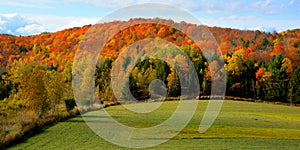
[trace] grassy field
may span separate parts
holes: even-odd
[[[199,125],[205,109],[207,105],[207,101],[200,101],[197,110],[190,122],[177,136],[165,143],[148,149],[238,149],[299,149],[300,145],[300,108],[287,106],[259,103],[232,101],[224,101],[223,108],[214,124],[208,131],[203,134],[198,133]],[[23,142],[12,147],[9,149],[125,149],[125,148],[114,145],[102,139],[98,136],[88,127],[80,116],[79,116],[45,129],[42,133],[23,141]],[[173,113],[177,106],[178,102],[165,102],[158,109],[151,113],[143,114],[135,113],[127,110],[122,106],[115,106],[106,108],[111,115],[118,121],[126,125],[142,128],[156,125],[168,118]],[[149,105],[149,103],[141,103],[137,104],[130,104],[139,107],[145,105]],[[93,116],[97,112],[91,112],[84,115],[89,115]]]

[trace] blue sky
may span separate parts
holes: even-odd
[[[36,34],[47,31],[48,32],[53,32],[68,28],[82,26],[88,24],[96,24],[100,19],[114,11],[126,6],[150,2],[150,0],[140,0],[136,1],[130,0],[55,0],[42,0],[38,1],[34,0],[0,0],[0,33],[4,33],[18,35],[27,35]],[[204,24],[211,26],[228,27],[240,29],[256,30],[257,29],[264,31],[272,32],[274,30],[278,31],[278,32],[290,29],[300,28],[300,0],[254,0],[252,1],[242,0],[167,0],[162,2],[163,3],[184,9],[198,19]],[[157,0],[152,0],[151,2],[161,3]]]

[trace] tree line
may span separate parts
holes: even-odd
[[[188,58],[182,55],[169,54],[178,65],[182,61],[190,59],[197,73],[200,89],[199,93],[202,95],[209,95],[211,91],[211,81],[212,75],[217,79],[227,77],[226,88],[226,95],[233,96],[284,102],[299,103],[299,90],[298,86],[299,80],[299,62],[300,34],[299,30],[289,30],[279,33],[266,33],[258,31],[245,31],[212,27],[210,29],[218,42],[222,56],[217,56],[209,64],[201,52],[201,48],[197,47],[195,43],[184,34],[174,28],[160,24],[157,25],[151,24],[141,24],[129,27],[120,32],[107,42],[102,51],[103,63],[96,66],[95,83],[99,97],[103,101],[107,101],[115,99],[110,82],[111,73],[111,69],[116,58],[123,48],[135,42],[144,38],[152,38],[157,37],[173,43],[181,48],[183,52],[187,54]],[[45,110],[50,109],[46,114],[53,114],[57,109],[53,106],[60,103],[65,99],[73,99],[71,85],[72,75],[71,75],[73,59],[80,40],[84,39],[84,33],[88,30],[90,26],[86,26],[82,28],[76,28],[60,31],[56,33],[45,33],[40,35],[24,37],[5,35],[0,35],[0,72],[1,76],[0,81],[0,100],[9,101],[15,107],[30,108],[36,111],[36,117],[40,116],[45,111],[36,109],[31,101],[46,101],[36,103],[37,106],[43,106]],[[159,79],[167,86],[163,87],[157,87],[167,91],[168,96],[173,97],[179,96],[181,92],[180,78],[176,69],[163,61],[145,57],[139,60],[130,73],[128,82],[132,94],[138,99],[145,99],[149,97],[149,92],[148,87],[152,80]],[[197,30],[199,26],[181,22],[179,25],[183,26],[189,30]],[[99,28],[108,29],[110,25],[121,25],[125,22],[114,22],[101,24]],[[129,63],[133,61],[131,56],[124,57],[124,62],[121,67],[125,69]],[[210,47],[211,42],[199,43],[203,47]],[[161,20],[171,24],[175,22],[168,20]],[[224,67],[226,71],[214,71]],[[224,60],[224,64],[217,61],[222,59]],[[135,21],[134,19],[124,23],[130,23]],[[162,48],[162,52],[167,51],[166,48]],[[181,70],[185,73],[189,70]],[[34,96],[34,94],[40,94],[40,96]]]
[[[209,63],[207,61],[201,52],[189,46],[181,46],[181,50],[188,54],[190,60],[191,59],[197,73],[200,88],[199,95],[209,95],[211,91],[211,76],[213,75],[222,78],[222,72],[212,72],[210,68],[219,68],[224,67],[226,71],[226,95],[231,96],[264,100],[271,101],[277,101],[287,103],[299,103],[300,101],[299,93],[300,89],[298,85],[300,82],[299,76],[300,66],[293,68],[291,65],[291,60],[285,57],[281,54],[276,55],[268,62],[262,60],[248,59],[247,60],[243,59],[243,50],[236,51],[235,53],[228,53],[218,57],[223,57],[224,61],[224,65],[216,59]],[[167,96],[172,97],[180,96],[182,86],[180,83],[180,79],[175,69],[162,60],[145,57],[137,62],[131,71],[129,77],[129,84],[130,90],[134,97],[141,100],[144,100],[150,97],[148,87],[152,80],[159,79],[166,85],[167,91]],[[95,83],[99,92],[99,97],[103,100],[107,100],[103,95],[112,95],[110,79],[112,66],[114,61],[112,58],[106,58],[101,65],[98,65],[96,69],[96,79]],[[124,69],[133,58],[128,56],[122,60]],[[173,60],[179,62],[183,59],[188,59],[180,55],[174,55]],[[114,100],[114,96],[110,96],[110,100]],[[167,49],[162,49],[163,52],[167,52]],[[165,87],[156,87],[159,89],[163,89]]]

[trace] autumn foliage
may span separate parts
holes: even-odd
[[[176,64],[180,64],[189,58],[195,67],[200,85],[200,95],[210,95],[212,78],[221,79],[226,76],[226,95],[256,99],[296,103],[300,102],[299,96],[300,90],[298,83],[300,83],[300,29],[269,33],[258,31],[246,31],[227,28],[208,27],[218,44],[218,49],[214,49],[215,42],[211,40],[194,41],[183,32],[171,26],[175,21],[155,18],[157,19],[131,19],[127,21],[117,21],[100,24],[95,28],[89,25],[84,27],[67,29],[53,33],[42,33],[38,35],[26,36],[16,36],[4,34],[0,34],[0,118],[4,118],[8,115],[18,116],[15,110],[20,110],[33,113],[35,119],[57,114],[64,114],[74,107],[65,109],[63,101],[74,100],[71,83],[72,79],[72,67],[74,58],[80,44],[84,40],[88,40],[86,33],[97,29],[105,35],[116,32],[104,45],[99,58],[103,63],[96,66],[95,80],[96,90],[101,102],[115,101],[110,81],[112,65],[123,50],[141,40],[154,38],[163,40],[172,43],[180,48],[187,56],[182,55],[166,54],[168,47],[159,47],[161,54],[165,54],[168,60],[173,60]],[[175,97],[180,96],[180,80],[175,69],[165,62],[144,57],[132,70],[129,76],[129,86],[133,96],[141,100],[147,99],[149,95],[148,87],[152,80],[159,78],[166,86],[156,87],[167,91],[167,96]],[[120,57],[122,64],[116,67],[126,70],[128,65],[141,50],[151,51],[146,45],[136,45],[136,49],[131,51],[125,56]],[[175,24],[188,32],[192,33],[204,26],[181,22]],[[221,56],[215,56],[213,60],[209,61],[203,56],[202,50],[209,50],[214,54],[221,52]],[[95,99],[91,99],[87,104],[97,103]],[[195,35],[204,39],[206,35]],[[149,23],[135,23],[149,20]],[[187,85],[195,84],[186,80]],[[190,70],[179,70],[179,72],[187,72]],[[224,59],[224,64],[220,63],[220,59]],[[129,95],[123,95],[125,99]],[[150,23],[154,21],[159,23]]]

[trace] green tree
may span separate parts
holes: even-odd
[[[269,100],[274,100],[279,101],[286,102],[287,98],[287,92],[288,94],[287,85],[287,76],[286,72],[287,66],[284,66],[284,59],[283,55],[279,54],[277,55],[276,55],[274,59],[270,62],[268,66],[268,70],[272,75],[271,79],[269,83],[266,83],[267,89],[267,96]]]
[[[251,60],[246,60],[244,61],[243,62],[243,69],[241,77],[242,77],[241,83],[242,89],[243,92],[244,90],[244,96],[250,98],[254,98],[256,97],[255,88],[256,78],[255,74],[258,69],[258,66],[255,65],[255,61]]]
[[[131,82],[135,81],[135,83],[129,83],[131,84],[135,86],[136,86],[135,90],[137,93],[135,97],[138,99],[145,99],[149,97],[149,85],[151,82],[152,81],[157,78],[156,67],[155,62],[156,64],[156,60],[154,59],[149,59],[147,56],[145,59],[136,64],[136,67],[134,67],[131,73],[132,75],[132,79],[129,81]]]
[[[10,80],[7,77],[7,73],[5,72],[1,73],[0,74],[0,100],[4,99],[5,98],[9,97],[10,92],[12,88],[12,84]]]
[[[208,64],[206,60],[203,56],[202,52],[200,51],[195,50],[194,48],[190,48],[188,52],[189,56],[192,61],[194,66],[197,73],[197,78],[198,76],[199,84],[198,82],[200,89],[202,95],[204,92],[204,86],[203,88],[205,78],[205,74],[208,68],[208,67],[207,63]],[[194,81],[193,79],[189,81]],[[192,84],[194,83],[189,83]],[[191,75],[190,73],[189,75]],[[195,82],[194,84],[196,84]]]
[[[292,77],[289,83],[289,88],[288,99],[292,106],[292,103],[299,103],[300,101],[300,85],[299,87],[300,83],[300,66],[298,66],[294,72],[293,71]]]
[[[138,92],[138,88],[135,79],[134,81],[134,76],[133,78],[132,74],[129,75],[129,81],[128,79],[129,83],[129,87],[131,92],[134,97],[138,97],[138,94],[137,96]]]
[[[265,39],[264,37],[260,44],[260,49],[263,50],[267,50],[267,48],[271,46],[272,43],[265,37]]]
[[[155,71],[157,79],[162,79],[160,80],[164,81],[165,84],[167,84],[167,77],[170,72],[170,69],[167,63],[160,60],[156,60],[154,66],[155,64]]]
[[[102,102],[105,101],[112,101],[113,99],[113,95],[111,85],[111,74],[112,64],[113,60],[110,58],[106,58],[101,64],[96,66],[95,84],[98,90],[99,94],[99,98]]]
[[[123,65],[122,65],[124,72],[126,70],[131,61],[131,57],[129,56],[125,56],[123,63]]]

